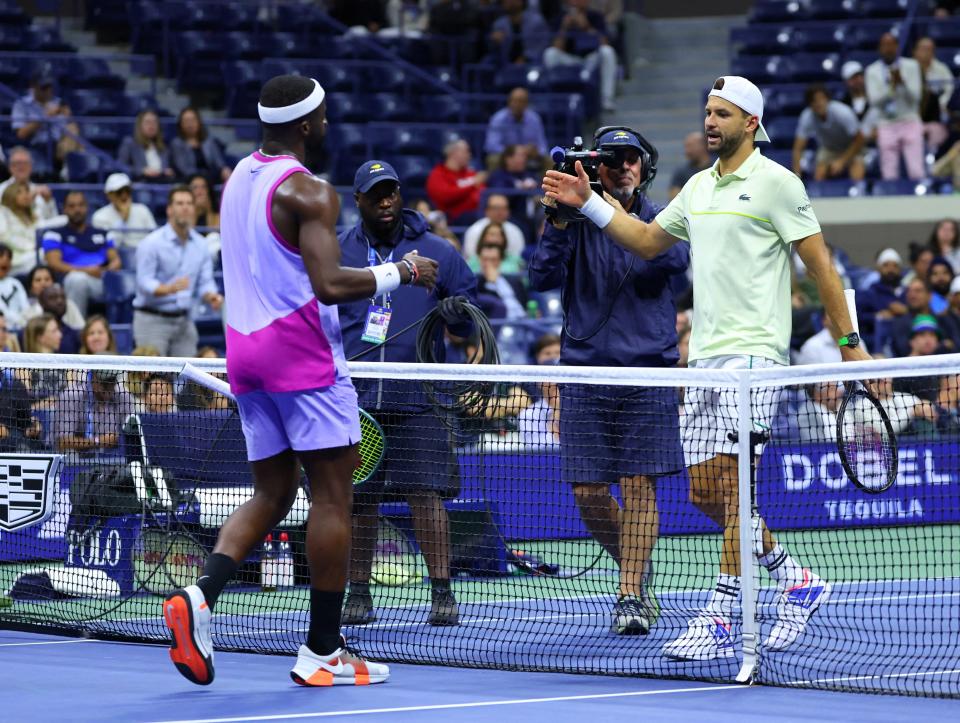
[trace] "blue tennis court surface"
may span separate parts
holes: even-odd
[[[273,721],[355,717],[367,721],[581,721],[585,720],[758,721],[886,721],[949,720],[957,718],[957,701],[892,697],[754,686],[743,686],[630,678],[399,665],[392,666],[392,678],[386,684],[364,688],[303,689],[293,684],[288,677],[292,657],[217,653],[217,678],[210,687],[199,688],[182,679],[171,666],[164,647],[47,636],[7,631],[0,633],[0,670],[4,683],[2,719],[13,721],[121,721],[134,723],[168,721]]]

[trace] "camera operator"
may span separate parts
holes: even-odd
[[[659,607],[650,588],[649,559],[658,534],[655,479],[683,468],[678,416],[679,400],[676,389],[562,385],[560,391],[560,436],[563,480],[572,485],[579,511],[588,530],[620,566],[619,598],[612,612],[612,630],[619,634],[646,634],[659,616]],[[547,210],[549,219],[528,267],[531,287],[540,291],[561,287],[564,316],[560,364],[633,367],[673,367],[678,361],[676,309],[670,283],[685,274],[689,261],[689,245],[678,244],[648,262],[623,250],[600,229],[566,206]],[[643,194],[656,174],[657,151],[637,132],[623,128],[598,130],[594,148],[613,156],[596,170],[602,189],[628,213],[651,221],[660,209]],[[610,485],[619,482],[624,504],[622,510],[610,492]]]

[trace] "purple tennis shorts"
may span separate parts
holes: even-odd
[[[334,384],[327,388],[292,392],[274,392],[256,391],[238,395],[237,402],[247,449],[248,461],[255,461],[267,458],[289,449],[305,451],[349,446],[357,443],[361,439],[357,395],[350,378],[339,378]]]

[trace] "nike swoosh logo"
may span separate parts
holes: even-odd
[[[344,666],[342,662],[342,659],[338,657],[336,666],[321,662],[320,664],[326,669],[330,672],[336,675],[342,673],[344,669]]]

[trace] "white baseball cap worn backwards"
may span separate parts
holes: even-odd
[[[762,121],[764,106],[763,96],[759,88],[753,83],[745,78],[738,76],[722,76],[715,84],[721,87],[715,87],[709,92],[709,96],[715,96],[731,102],[745,112],[758,117],[758,126],[755,136],[755,140],[769,142],[769,137],[764,128]]]

